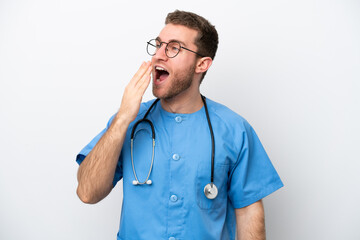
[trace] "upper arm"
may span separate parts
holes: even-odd
[[[246,219],[247,217],[255,215],[264,217],[264,209],[263,205],[262,200],[260,200],[252,204],[242,208],[239,208],[235,209],[236,218],[237,224],[238,222],[240,223],[242,219]]]
[[[254,240],[263,240],[266,238],[265,231],[265,227],[264,210],[262,200],[260,200],[252,204],[242,208],[235,209],[236,219],[237,239],[240,240],[246,239],[245,240],[251,239]]]

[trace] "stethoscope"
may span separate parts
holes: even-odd
[[[131,136],[131,159],[133,172],[135,179],[133,181],[133,185],[145,185],[143,184],[151,185],[152,181],[149,179],[151,174],[154,160],[155,140],[155,130],[153,124],[150,120],[146,118],[151,110],[154,106],[160,99],[156,99],[152,104],[145,114],[143,118],[137,121],[134,125],[132,129]],[[140,182],[137,176],[133,159],[134,134],[137,127],[141,122],[147,123],[150,125],[152,133],[152,154],[151,163],[149,171],[145,181]],[[209,199],[213,199],[217,197],[218,193],[218,189],[214,183],[214,164],[215,148],[215,144],[214,135],[210,119],[206,102],[206,98],[202,95],[201,96],[205,110],[208,124],[211,136],[212,147],[211,158],[211,178],[210,182],[204,188],[204,192],[205,196]]]

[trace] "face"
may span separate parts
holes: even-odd
[[[152,70],[153,82],[153,92],[154,96],[163,99],[169,99],[192,90],[192,89],[196,89],[194,85],[195,84],[193,80],[195,75],[196,59],[196,54],[193,53],[184,49],[181,49],[178,55],[174,58],[168,58],[165,53],[166,44],[162,44],[161,48],[157,52],[152,58],[153,72]],[[158,37],[159,41],[164,42],[168,42],[172,40],[175,40],[180,42],[182,46],[190,49],[196,52],[197,48],[194,42],[197,35],[197,31],[180,25],[167,24],[160,33]]]

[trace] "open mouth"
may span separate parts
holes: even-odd
[[[162,67],[156,66],[155,69],[155,78],[157,82],[159,82],[163,81],[169,76],[169,72],[165,69]]]

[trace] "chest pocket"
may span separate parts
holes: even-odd
[[[218,196],[214,199],[209,199],[205,196],[204,191],[205,186],[210,183],[211,171],[211,165],[209,160],[209,163],[202,162],[198,165],[196,183],[196,197],[197,205],[202,209],[206,209],[225,208],[227,203],[227,195],[228,190],[227,187],[229,167],[228,165],[216,164],[214,166],[214,183],[218,189]]]

